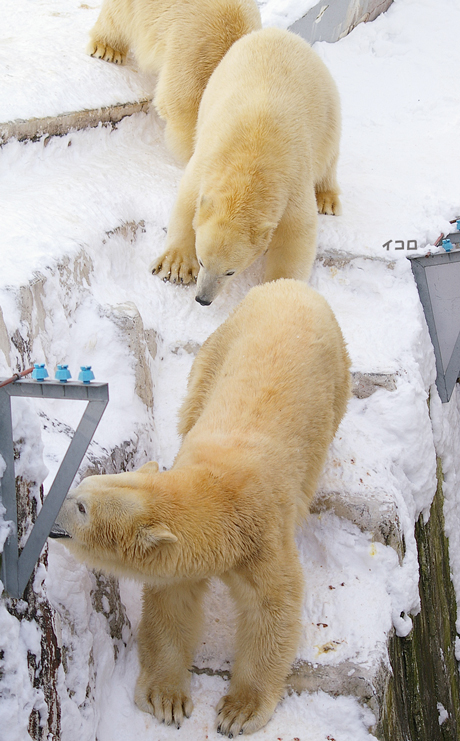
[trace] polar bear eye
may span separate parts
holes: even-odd
[[[201,260],[199,258],[198,262],[201,268],[204,268],[204,266]]]
[[[230,276],[234,275],[235,271],[236,270],[230,270],[225,273],[226,276]]]
[[[79,502],[77,506],[78,506],[78,510],[83,514],[86,514],[86,509],[83,503]]]

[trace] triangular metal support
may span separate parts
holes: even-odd
[[[21,597],[65,498],[109,400],[107,383],[65,383],[49,380],[41,382],[37,381],[19,380],[0,388],[0,457],[0,470],[4,468],[3,474],[0,480],[0,499],[6,510],[3,518],[12,522],[12,531],[5,544],[1,560],[1,579],[7,593],[12,597]],[[11,400],[13,396],[87,401],[88,403],[52,485],[21,553],[19,554],[17,512],[11,409]]]
[[[427,323],[435,354],[437,375],[436,382],[438,392],[442,402],[445,403],[449,401],[460,372],[460,249],[449,252],[442,252],[424,256],[410,256],[409,258]],[[459,241],[459,232],[448,235],[454,243]]]

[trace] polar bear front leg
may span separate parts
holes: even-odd
[[[139,628],[138,649],[141,670],[136,684],[135,701],[140,710],[151,713],[160,721],[179,728],[186,717],[190,717],[193,707],[190,695],[191,667],[202,623],[201,601],[208,582],[204,580],[199,582],[183,582],[172,587],[158,588],[144,587],[142,616]]]
[[[168,227],[166,247],[164,253],[150,264],[149,271],[166,281],[185,284],[196,282],[199,270],[195,247],[195,233],[193,227],[193,222],[198,194],[190,160],[181,181],[177,198]]]
[[[123,64],[125,60],[128,50],[128,45],[124,37],[125,29],[119,27],[116,18],[122,16],[120,12],[120,3],[116,0],[105,0],[102,6],[100,14],[96,23],[89,33],[90,37],[86,50],[89,55],[102,60],[116,64]]]
[[[228,694],[221,699],[217,707],[217,732],[232,738],[242,734],[253,733],[263,727],[270,719],[285,690],[285,683],[294,659],[300,635],[300,618],[303,588],[303,577],[297,554],[294,549],[288,558],[279,559],[278,564],[267,563],[256,572],[252,566],[245,575],[241,569],[239,574],[224,579],[229,585],[240,615],[237,630],[237,650]]]
[[[298,201],[295,205],[289,202],[284,212],[273,235],[268,249],[264,282],[268,282],[282,278],[290,278],[308,281],[316,254],[317,230],[317,209],[314,189],[311,186],[303,199]]]

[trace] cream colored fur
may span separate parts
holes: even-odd
[[[210,75],[232,44],[243,35],[261,27],[260,16],[255,0],[104,0],[98,20],[91,31],[87,50],[89,55],[122,65],[129,49],[133,49],[140,68],[145,71],[159,74],[154,103],[159,115],[166,120],[166,140],[172,151],[185,163],[192,154],[199,103]]]
[[[207,306],[232,275],[237,275],[268,250],[264,281],[270,281],[282,277],[308,279],[316,252],[317,213],[337,214],[340,210],[336,172],[340,134],[340,103],[335,83],[323,62],[304,40],[290,32],[269,28],[246,35],[231,47],[209,80],[199,110],[195,151],[186,168],[169,225],[165,253],[150,265],[151,272],[170,282],[190,283],[198,277],[197,300]]]
[[[239,614],[236,653],[229,690],[218,706],[218,729],[225,735],[254,732],[268,722],[282,694],[299,641],[303,578],[294,537],[297,524],[307,515],[330,444],[345,411],[350,390],[349,361],[340,330],[327,301],[304,283],[292,280],[281,280],[253,288],[226,322],[204,344],[193,363],[186,398],[179,417],[183,443],[171,470],[159,473],[157,463],[150,463],[134,473],[88,477],[67,497],[57,521],[72,534],[68,546],[79,557],[96,567],[145,580],[143,611],[138,640],[141,670],[134,699],[140,708],[177,727],[191,712],[190,671],[202,623],[201,602],[210,576],[218,576],[229,586]]]

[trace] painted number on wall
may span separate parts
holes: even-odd
[[[394,240],[394,250],[405,250],[403,249],[412,250],[417,250],[417,240],[408,240],[407,243],[402,240]],[[390,246],[393,242],[393,240],[389,240],[382,245],[384,249],[389,250]]]

